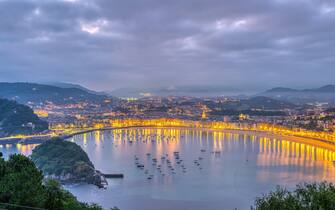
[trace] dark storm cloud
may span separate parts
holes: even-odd
[[[2,81],[63,81],[79,83],[98,89],[113,89],[123,87],[148,87],[200,85],[235,87],[239,89],[261,89],[279,85],[295,87],[304,86],[315,86],[334,82],[335,46],[335,2],[331,0],[193,0],[186,1],[174,0],[167,1],[149,0],[25,0],[0,0],[0,72]]]

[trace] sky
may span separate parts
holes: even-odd
[[[328,84],[335,84],[335,0],[330,0],[0,0],[0,81],[13,82],[17,81],[40,82],[68,82],[80,84],[95,90],[113,90],[121,88],[163,88],[174,89],[180,87],[216,87],[243,91],[260,90],[278,86],[300,88],[315,87]]]

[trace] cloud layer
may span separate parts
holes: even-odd
[[[63,81],[80,83],[95,89],[111,89],[129,87],[150,87],[200,85],[235,87],[242,90],[259,89],[278,86],[304,87],[335,83],[335,0],[188,0],[184,1],[176,0],[137,0],[0,0],[0,81]]]

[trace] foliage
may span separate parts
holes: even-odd
[[[86,153],[81,149],[81,147],[74,143],[57,139],[53,139],[46,142],[36,147],[33,151],[31,157],[39,169],[40,169],[46,174],[53,174],[57,175],[69,173],[73,172],[75,166],[80,164],[85,165],[85,164],[94,169],[94,167]]]
[[[223,101],[204,101],[205,105],[212,110],[231,110],[235,111],[246,110],[252,111],[250,110],[273,111],[277,111],[287,109],[297,108],[297,106],[291,103],[274,99],[272,99],[267,97],[257,96],[259,97],[254,97],[246,99],[237,100]],[[271,114],[271,112],[268,113]],[[256,111],[255,114],[257,113]]]
[[[286,114],[285,112],[279,111],[269,111],[251,110],[238,110],[227,109],[223,110],[218,110],[220,111],[215,110],[210,112],[210,115],[227,116],[237,116],[241,114],[244,114],[252,116],[285,116]]]
[[[32,109],[27,106],[19,104],[17,102],[4,99],[0,99],[0,134],[4,135],[27,134],[31,134],[44,131],[48,129],[48,123],[38,118],[38,116],[34,113]]]
[[[12,155],[7,162],[1,160],[0,189],[0,199],[3,203],[24,204],[28,206],[39,206],[43,205],[43,194],[39,193],[43,191],[42,183],[43,177],[42,173],[36,169],[33,162],[27,158],[21,155]]]
[[[37,169],[33,161],[22,155],[15,154],[10,156],[8,162],[1,158],[0,159],[0,203],[8,203],[18,205],[42,208],[53,210],[102,210],[102,208],[95,204],[89,204],[78,202],[76,198],[70,193],[62,188],[60,184],[53,180],[47,180],[44,184],[42,172]],[[21,208],[17,208],[6,206],[6,208],[13,209],[23,209]]]
[[[291,192],[285,189],[279,187],[274,191],[262,197],[256,199],[255,204],[255,210],[283,210],[281,209],[289,210],[328,210],[335,209],[335,186],[331,183],[323,182],[321,183],[307,183],[299,185],[297,187],[295,190]]]

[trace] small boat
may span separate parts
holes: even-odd
[[[137,167],[140,168],[144,168],[144,165],[142,164],[138,164]]]

